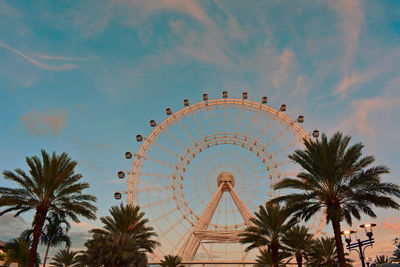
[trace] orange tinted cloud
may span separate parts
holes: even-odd
[[[39,112],[34,109],[26,114],[20,117],[21,121],[31,134],[38,135],[42,135],[50,133],[56,135],[60,133],[64,128],[68,118],[67,113],[65,109],[59,109],[51,110],[44,112]]]

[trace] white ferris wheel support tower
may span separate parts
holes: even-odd
[[[239,243],[239,234],[243,232],[240,230],[207,230],[208,227],[224,192],[226,192],[230,194],[244,221],[247,226],[251,226],[250,217],[250,213],[234,189],[234,178],[232,174],[228,172],[222,172],[217,179],[218,188],[212,198],[199,218],[197,225],[194,226],[182,246],[179,255],[183,260],[185,262],[193,261],[201,242],[206,241],[209,243]]]

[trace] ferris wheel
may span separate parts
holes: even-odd
[[[128,190],[114,193],[114,198],[121,199],[123,193],[127,193],[128,203],[132,205],[140,205],[158,234],[158,240],[161,244],[150,257],[150,261],[157,262],[166,255],[180,255],[186,263],[211,262],[215,263],[228,261],[242,263],[254,260],[255,254],[245,252],[245,246],[240,244],[239,235],[245,227],[251,225],[250,218],[260,205],[280,193],[272,188],[282,178],[295,176],[300,169],[288,159],[288,155],[303,145],[303,140],[319,136],[319,131],[315,130],[309,134],[301,126],[305,117],[299,114],[294,121],[286,113],[287,106],[283,103],[276,109],[268,105],[268,97],[262,97],[260,101],[248,100],[248,92],[243,92],[241,98],[228,98],[228,92],[224,91],[221,98],[209,99],[208,94],[204,94],[201,102],[190,104],[188,98],[183,101],[184,107],[175,112],[170,108],[166,108],[166,119],[159,123],[154,120],[150,120],[151,133],[146,137],[141,134],[136,134],[136,141],[140,143],[140,149],[135,153],[129,151],[124,154],[126,158],[132,160],[131,171],[118,171],[118,178],[128,178]],[[310,225],[318,234],[321,230],[324,220],[322,215]]]

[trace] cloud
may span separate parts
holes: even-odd
[[[372,126],[369,120],[369,115],[374,112],[388,110],[396,107],[400,105],[400,98],[396,97],[392,98],[388,98],[383,96],[376,97],[367,99],[361,99],[353,101],[352,105],[355,111],[353,115],[344,120],[338,128],[340,129],[347,128],[355,128],[357,132],[363,135],[373,134],[380,129]]]
[[[291,66],[292,61],[294,56],[293,52],[287,49],[286,48],[278,58],[279,66],[278,70],[275,74],[273,78],[273,82],[275,87],[278,91],[281,87],[282,83],[286,80],[288,76],[288,72]]]
[[[58,109],[50,110],[46,112],[39,112],[34,109],[26,114],[21,116],[20,118],[24,125],[28,130],[31,134],[38,135],[45,135],[51,133],[54,135],[60,134],[63,129],[64,128],[68,118],[66,109]]]
[[[367,74],[363,74],[355,73],[349,76],[345,76],[337,86],[335,90],[335,94],[341,94],[339,95],[344,96],[347,94],[348,90],[350,87],[360,83],[364,83],[370,80],[371,78],[371,76]]]
[[[205,24],[209,24],[212,22],[208,16],[202,9],[196,1],[192,0],[187,0],[183,1],[179,0],[143,0],[134,2],[144,8],[144,14],[147,15],[156,12],[160,10],[173,10],[182,13],[187,14],[199,21]]]
[[[48,60],[63,61],[84,61],[88,59],[74,58],[60,56],[56,56],[43,54],[35,53],[29,53],[33,56],[37,58]]]
[[[336,9],[339,14],[341,18],[341,28],[344,34],[345,48],[343,60],[344,73],[348,75],[356,53],[359,39],[362,31],[362,27],[364,20],[364,13],[362,9],[362,5],[360,0],[339,0],[337,1],[330,1],[331,5]]]
[[[20,51],[8,45],[1,41],[0,42],[0,47],[1,47],[10,51],[17,55],[21,56],[23,58],[38,67],[46,70],[61,71],[69,70],[71,69],[78,68],[78,66],[74,64],[51,65],[50,65],[35,59]],[[47,59],[53,58],[54,60],[54,57],[50,56],[46,56],[48,57]],[[45,56],[41,54],[42,58]],[[61,60],[61,57],[57,59]]]
[[[29,228],[30,228],[30,224],[28,223],[21,217],[20,216],[16,217],[15,218],[13,214],[5,214],[1,216],[0,217],[0,240],[4,241],[8,241],[14,238],[16,238],[25,230]]]

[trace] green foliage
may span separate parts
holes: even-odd
[[[74,251],[70,251],[68,247],[67,249],[62,249],[51,259],[54,261],[50,262],[51,267],[52,266],[59,267],[76,267],[80,266],[79,258],[78,256],[78,252]]]
[[[278,251],[283,248],[283,244],[282,239],[287,232],[298,222],[292,218],[290,210],[277,204],[267,203],[266,202],[265,207],[259,205],[259,212],[255,212],[255,217],[250,219],[254,226],[250,226],[245,229],[244,233],[240,234],[241,239],[240,242],[244,244],[250,244],[246,249],[246,252],[254,248],[260,248],[264,246],[267,246],[272,255],[273,262],[278,263]]]
[[[41,150],[42,161],[36,156],[25,158],[30,170],[28,174],[20,168],[13,171],[3,171],[4,178],[19,184],[19,188],[14,188],[0,187],[0,192],[1,196],[0,203],[1,207],[10,207],[0,212],[1,215],[11,211],[16,211],[15,217],[30,210],[36,210],[40,207],[57,214],[62,214],[76,222],[79,222],[77,215],[83,216],[90,219],[96,219],[95,215],[96,207],[92,204],[96,199],[93,195],[82,194],[83,190],[89,188],[89,184],[85,183],[78,183],[82,176],[81,174],[75,174],[76,161],[72,161],[70,157],[65,153],[56,156],[55,152],[50,156],[46,151]]]
[[[282,240],[286,247],[286,251],[291,253],[291,255],[295,257],[298,264],[298,266],[302,266],[303,258],[305,258],[314,242],[313,235],[309,233],[309,229],[304,226],[295,225],[283,236]]]
[[[270,267],[274,266],[274,263],[272,259],[272,255],[270,251],[263,249],[260,251],[260,255],[257,256],[256,262],[258,262],[253,266],[260,267]],[[283,267],[286,266],[287,261],[284,260],[291,256],[291,254],[286,252],[280,251],[278,254],[278,261],[277,263],[279,267]]]
[[[308,220],[322,208],[327,215],[327,223],[332,222],[337,247],[342,267],[345,263],[343,246],[340,234],[340,222],[344,219],[348,224],[352,225],[352,216],[360,220],[362,212],[372,217],[377,217],[372,208],[377,207],[399,209],[400,205],[391,197],[400,197],[400,189],[398,185],[391,183],[382,183],[380,176],[390,172],[386,166],[376,166],[368,168],[375,160],[372,156],[362,157],[362,150],[364,146],[360,143],[349,146],[350,137],[337,132],[329,140],[325,134],[315,141],[311,140],[305,140],[305,149],[296,151],[288,157],[301,166],[305,171],[299,173],[296,178],[286,178],[276,184],[275,189],[295,189],[297,192],[275,198],[273,203],[285,202],[294,213],[295,217]]]
[[[0,207],[9,207],[0,212],[1,215],[15,210],[17,216],[31,210],[35,210],[33,237],[30,258],[30,263],[32,263],[32,255],[35,255],[44,223],[48,213],[49,212],[59,215],[65,218],[69,218],[76,222],[79,222],[78,216],[82,216],[90,219],[95,219],[95,215],[96,207],[92,204],[97,199],[93,196],[82,192],[89,187],[89,184],[79,182],[83,175],[74,173],[77,162],[72,160],[65,152],[58,155],[54,152],[50,155],[42,149],[41,153],[42,159],[36,156],[26,158],[26,162],[29,168],[29,174],[21,169],[16,169],[13,171],[3,171],[4,178],[19,184],[17,188],[0,187]]]
[[[19,267],[26,267],[28,262],[30,248],[31,244],[31,240],[25,238],[21,236],[21,237],[14,239],[7,243],[6,244],[4,248],[4,265],[7,266],[12,263],[17,263]],[[39,267],[40,261],[40,257],[36,253],[35,265]]]
[[[322,237],[314,241],[314,243],[311,247],[309,251],[309,255],[308,259],[307,266],[312,267],[335,267],[339,266],[338,257],[334,238],[326,238]],[[351,266],[351,260],[346,259],[346,266]]]
[[[120,204],[119,206],[113,206],[110,210],[111,216],[100,217],[100,220],[104,225],[102,229],[91,229],[92,238],[85,243],[86,249],[80,257],[83,264],[90,266],[137,266],[146,262],[145,251],[152,252],[154,248],[159,244],[151,238],[157,236],[151,227],[146,226],[148,220],[144,218],[144,214],[138,206],[134,207],[129,205]]]
[[[383,255],[378,255],[377,257],[376,255],[375,263],[379,264],[388,263],[389,261],[387,256]]]
[[[178,256],[172,255],[166,255],[161,261],[161,266],[164,267],[183,267],[185,266],[181,264],[182,260],[182,258]]]

